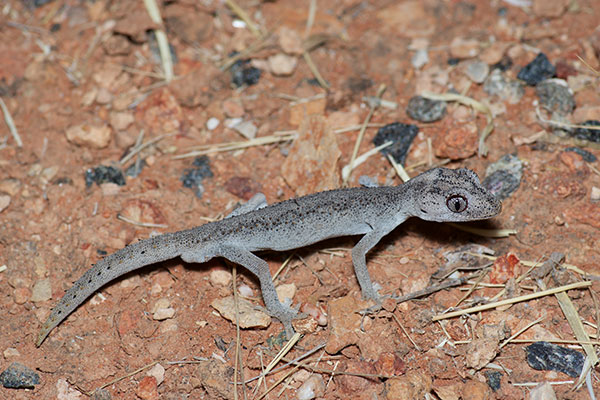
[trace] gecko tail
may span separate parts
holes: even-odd
[[[52,310],[49,316],[42,326],[35,343],[36,347],[40,346],[51,331],[87,299],[100,288],[111,281],[127,273],[145,266],[177,257],[179,253],[177,247],[171,244],[173,242],[170,237],[172,233],[167,234],[144,240],[128,246],[101,260],[79,278],[60,300]]]

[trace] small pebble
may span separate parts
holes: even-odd
[[[530,400],[559,400],[550,382],[541,382],[530,390],[528,398]]]
[[[239,298],[238,301],[237,316],[238,314],[240,327],[245,329],[258,327],[261,328],[266,328],[271,322],[271,317],[265,313],[259,310],[251,303],[243,298]],[[236,310],[234,296],[229,296],[229,297],[217,299],[212,302],[211,306],[217,310],[223,317],[235,323],[236,319]]]
[[[525,93],[523,85],[521,82],[511,79],[503,75],[499,69],[493,69],[485,81],[483,86],[483,90],[490,95],[497,96],[501,99],[506,100],[511,104],[515,104],[518,103]]]
[[[173,317],[175,313],[175,309],[171,307],[167,308],[160,308],[156,310],[153,314],[153,319],[158,321],[162,321],[163,320],[173,318]]]
[[[501,383],[502,373],[499,371],[485,371],[484,373],[488,385],[494,392],[499,390],[501,387]]]
[[[22,389],[26,388],[33,389],[40,381],[39,375],[34,371],[21,363],[13,362],[9,367],[0,374],[0,382],[4,388],[18,389]]]
[[[123,187],[126,183],[123,173],[120,169],[110,166],[100,166],[95,168],[91,168],[86,171],[85,176],[86,187],[90,187],[94,183],[100,185],[103,183],[113,183]]]
[[[276,76],[289,76],[293,73],[296,68],[298,61],[296,57],[291,56],[281,53],[269,57],[268,62],[269,68],[272,74]]]
[[[72,126],[65,131],[66,137],[68,141],[77,145],[97,149],[101,149],[107,147],[112,137],[112,130],[108,124],[100,125],[96,125],[80,124],[82,125]]]
[[[465,69],[465,73],[469,79],[476,83],[483,83],[487,77],[489,73],[489,68],[488,64],[478,60],[473,61],[468,63]]]
[[[11,197],[8,195],[0,195],[0,213],[6,209],[10,204],[11,200]]]
[[[215,268],[211,269],[209,277],[210,282],[215,286],[219,286],[226,287],[232,282],[232,272],[223,269]]]
[[[302,38],[298,32],[294,30],[284,26],[278,29],[278,42],[281,48],[285,53],[290,54],[300,55],[304,52],[303,46],[303,42]]]
[[[373,141],[375,146],[379,146],[389,141],[393,141],[393,144],[381,150],[381,153],[385,155],[390,154],[399,164],[404,164],[409,148],[420,129],[415,125],[396,122],[384,126],[379,129]]]
[[[254,297],[254,292],[252,288],[245,284],[242,284],[238,286],[238,293],[242,296],[247,298],[251,298]]]
[[[418,49],[412,57],[411,59],[411,63],[415,69],[419,69],[425,65],[429,62],[429,58],[427,49]]]
[[[358,180],[358,182],[361,186],[366,187],[377,187],[379,186],[375,179],[374,179],[367,175],[361,175]]]
[[[309,400],[313,399],[317,397],[322,397],[325,392],[325,383],[321,375],[313,374],[298,388],[296,392],[296,396],[298,400]]]
[[[157,385],[157,386],[161,384],[164,380],[165,372],[165,368],[160,364],[156,364],[155,366],[148,371],[147,371],[146,375],[148,376],[152,376],[156,379]]]
[[[533,60],[519,71],[517,78],[527,83],[528,85],[533,86],[547,79],[554,77],[556,72],[555,67],[550,62],[545,54],[540,52]]]
[[[540,101],[540,105],[548,111],[555,112],[562,115],[566,115],[571,113],[575,107],[575,102],[573,93],[568,86],[566,81],[559,79],[549,79],[536,84],[536,93]]]
[[[255,138],[258,131],[258,129],[252,122],[248,121],[244,121],[233,126],[233,129],[239,133],[247,139],[251,139]]]
[[[19,351],[16,348],[10,347],[6,349],[5,349],[3,353],[4,358],[7,359],[11,358],[18,357],[21,355]]]
[[[159,398],[156,379],[152,376],[147,376],[142,378],[138,385],[136,392],[136,395],[140,398],[144,400],[158,400]]]
[[[31,302],[42,302],[51,299],[52,295],[51,284],[49,279],[43,279],[36,282],[33,287],[32,291]]]
[[[585,357],[582,353],[575,350],[560,346],[551,343],[540,341],[525,347],[527,362],[533,369],[540,370],[550,370],[564,373],[574,378],[578,377],[582,371]]]
[[[447,103],[444,101],[432,100],[419,96],[414,96],[409,101],[407,107],[407,112],[412,119],[423,122],[431,122],[439,120],[445,115]]]
[[[18,194],[22,186],[22,185],[21,181],[15,178],[7,178],[0,181],[0,192],[4,192],[9,195],[14,196]]]
[[[519,188],[522,176],[523,164],[517,157],[511,154],[507,154],[495,163],[489,165],[486,171],[486,177],[481,184],[486,188],[497,198],[501,200],[508,198],[511,194]]]
[[[293,299],[296,293],[296,286],[293,282],[288,284],[282,284],[277,286],[276,289],[277,294],[279,299],[282,303],[284,303],[288,302]]]
[[[206,128],[210,131],[211,131],[218,127],[220,123],[220,121],[218,118],[212,117],[208,119],[206,123]]]
[[[471,58],[476,56],[479,52],[480,44],[478,40],[474,39],[467,39],[460,37],[455,37],[452,41],[450,45],[450,53],[452,58],[461,59]]]
[[[598,128],[596,129],[580,128],[576,128],[573,134],[575,138],[589,141],[593,142],[600,143],[600,128],[600,121],[596,120],[588,120],[582,123],[579,123],[579,125],[588,126],[593,126]]]
[[[28,301],[31,297],[31,291],[26,287],[20,287],[14,289],[14,300],[16,304],[23,304]]]
[[[133,113],[129,112],[116,112],[114,111],[109,114],[110,124],[114,130],[118,131],[122,130],[126,130],[135,120]]]
[[[593,186],[591,189],[590,200],[595,202],[600,200],[600,188]]]

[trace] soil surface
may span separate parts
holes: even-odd
[[[545,341],[578,353],[575,359],[597,351],[600,272],[600,131],[568,125],[600,121],[600,37],[597,0],[341,1],[159,1],[161,21],[153,21],[142,1],[78,0],[5,0],[0,7],[0,97],[5,104],[0,130],[0,372],[19,362],[40,378],[29,389],[0,389],[0,398],[77,399],[94,390],[96,399],[133,399],[234,398],[233,382],[258,376],[285,343],[280,322],[264,320],[254,306],[262,305],[257,279],[241,267],[232,276],[232,266],[219,259],[202,264],[187,264],[177,259],[142,268],[103,287],[54,330],[39,348],[34,345],[40,327],[63,294],[93,263],[131,243],[156,234],[187,229],[222,217],[261,191],[270,203],[331,188],[361,184],[396,185],[402,182],[387,157],[377,150],[345,176],[363,124],[367,124],[357,155],[371,151],[379,128],[396,122],[415,125],[404,165],[410,177],[437,165],[472,168],[504,202],[500,216],[466,227],[513,230],[503,237],[484,236],[451,225],[409,220],[386,237],[369,253],[368,264],[372,279],[381,285],[380,293],[405,295],[463,277],[463,283],[398,304],[388,297],[381,310],[363,317],[358,312],[373,304],[362,300],[349,253],[359,237],[338,238],[295,251],[262,253],[277,277],[276,284],[309,317],[295,322],[304,335],[285,356],[287,361],[304,356],[301,367],[288,366],[238,388],[238,399],[277,385],[266,398],[354,398],[519,399],[554,391],[559,399],[588,399],[590,389],[600,394],[597,370],[593,365],[587,383],[576,387],[582,364],[537,371],[528,360],[534,341]],[[234,289],[232,281],[260,326],[239,330],[239,365],[236,361],[236,325],[221,314]],[[580,288],[434,321],[448,309],[463,309],[579,282]],[[431,116],[430,102],[411,98],[425,92],[460,94],[484,104],[474,108],[453,100],[438,105],[441,114]],[[481,143],[478,138],[491,120],[495,128]],[[543,264],[555,251],[565,255],[554,262]],[[169,81],[167,53],[171,56],[174,77]],[[555,347],[542,347],[556,357],[563,353]],[[165,33],[170,52],[161,46],[161,32]]]

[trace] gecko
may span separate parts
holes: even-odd
[[[289,337],[294,331],[292,321],[298,311],[279,301],[267,262],[254,254],[263,250],[283,251],[300,248],[334,237],[363,235],[351,251],[353,266],[363,297],[379,301],[380,297],[370,278],[366,263],[366,254],[385,236],[411,216],[437,222],[458,222],[488,219],[500,213],[502,207],[501,202],[482,186],[477,175],[469,169],[434,168],[417,176],[398,186],[364,187],[344,188],[320,192],[268,205],[259,200],[250,206],[251,210],[235,211],[228,218],[173,233],[167,233],[136,242],[100,260],[79,278],[57,303],[42,326],[36,342],[38,348],[51,331],[97,290],[118,277],[142,267],[178,257],[188,263],[203,263],[215,257],[221,257],[246,268],[258,278],[264,303],[270,314],[281,321]]]

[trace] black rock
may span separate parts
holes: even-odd
[[[431,122],[439,120],[445,115],[447,103],[444,101],[432,100],[419,96],[414,96],[409,101],[407,108],[407,112],[412,119],[423,122]]]
[[[261,74],[261,70],[253,66],[249,66],[250,61],[248,58],[243,60],[238,60],[231,66],[230,71],[232,78],[232,82],[236,87],[240,87],[244,85],[250,86],[255,84],[259,81]]]
[[[600,143],[600,129],[576,128],[573,134],[575,138],[589,141],[593,142]],[[589,120],[579,124],[585,126],[593,126],[600,127],[600,121],[594,120]]]
[[[500,390],[501,384],[502,373],[498,371],[485,371],[484,374],[485,375],[488,386],[494,391]]]
[[[415,125],[396,122],[384,126],[379,129],[373,141],[375,146],[379,146],[389,141],[393,141],[393,144],[381,150],[381,153],[385,155],[390,154],[397,163],[404,164],[408,151],[412,142],[418,133],[418,127]]]
[[[114,183],[120,186],[124,186],[126,183],[123,173],[120,169],[110,166],[98,166],[100,167],[92,168],[88,169],[85,173],[85,177],[86,187],[90,187],[94,182],[98,185],[109,182]]]
[[[17,362],[13,362],[7,369],[0,374],[0,382],[4,388],[23,389],[27,388],[32,389],[36,385],[40,383],[39,375],[34,371],[26,366]]]
[[[524,81],[530,86],[534,86],[538,83],[555,76],[556,70],[554,66],[550,62],[545,54],[540,52],[534,60],[533,60],[519,71],[517,78]]]
[[[208,157],[205,155],[200,157],[196,157],[193,162],[195,168],[185,169],[180,179],[184,187],[194,189],[195,193],[198,198],[201,198],[204,192],[204,188],[202,184],[203,179],[209,177],[213,177],[213,174],[211,170]]]
[[[500,200],[503,200],[507,198],[515,191],[519,188],[523,170],[522,162],[515,156],[511,154],[507,154],[493,164],[490,164],[486,170],[486,178],[482,181],[482,185],[491,192],[494,196]]]
[[[595,162],[597,159],[597,157],[591,153],[585,150],[578,147],[569,147],[563,150],[566,152],[569,151],[574,152],[582,156],[583,160],[589,163]]]
[[[582,371],[585,357],[581,352],[564,347],[559,346],[551,343],[541,341],[531,344],[525,348],[527,360],[528,364],[534,369],[539,370],[549,370],[561,372],[573,377],[578,377]]]

